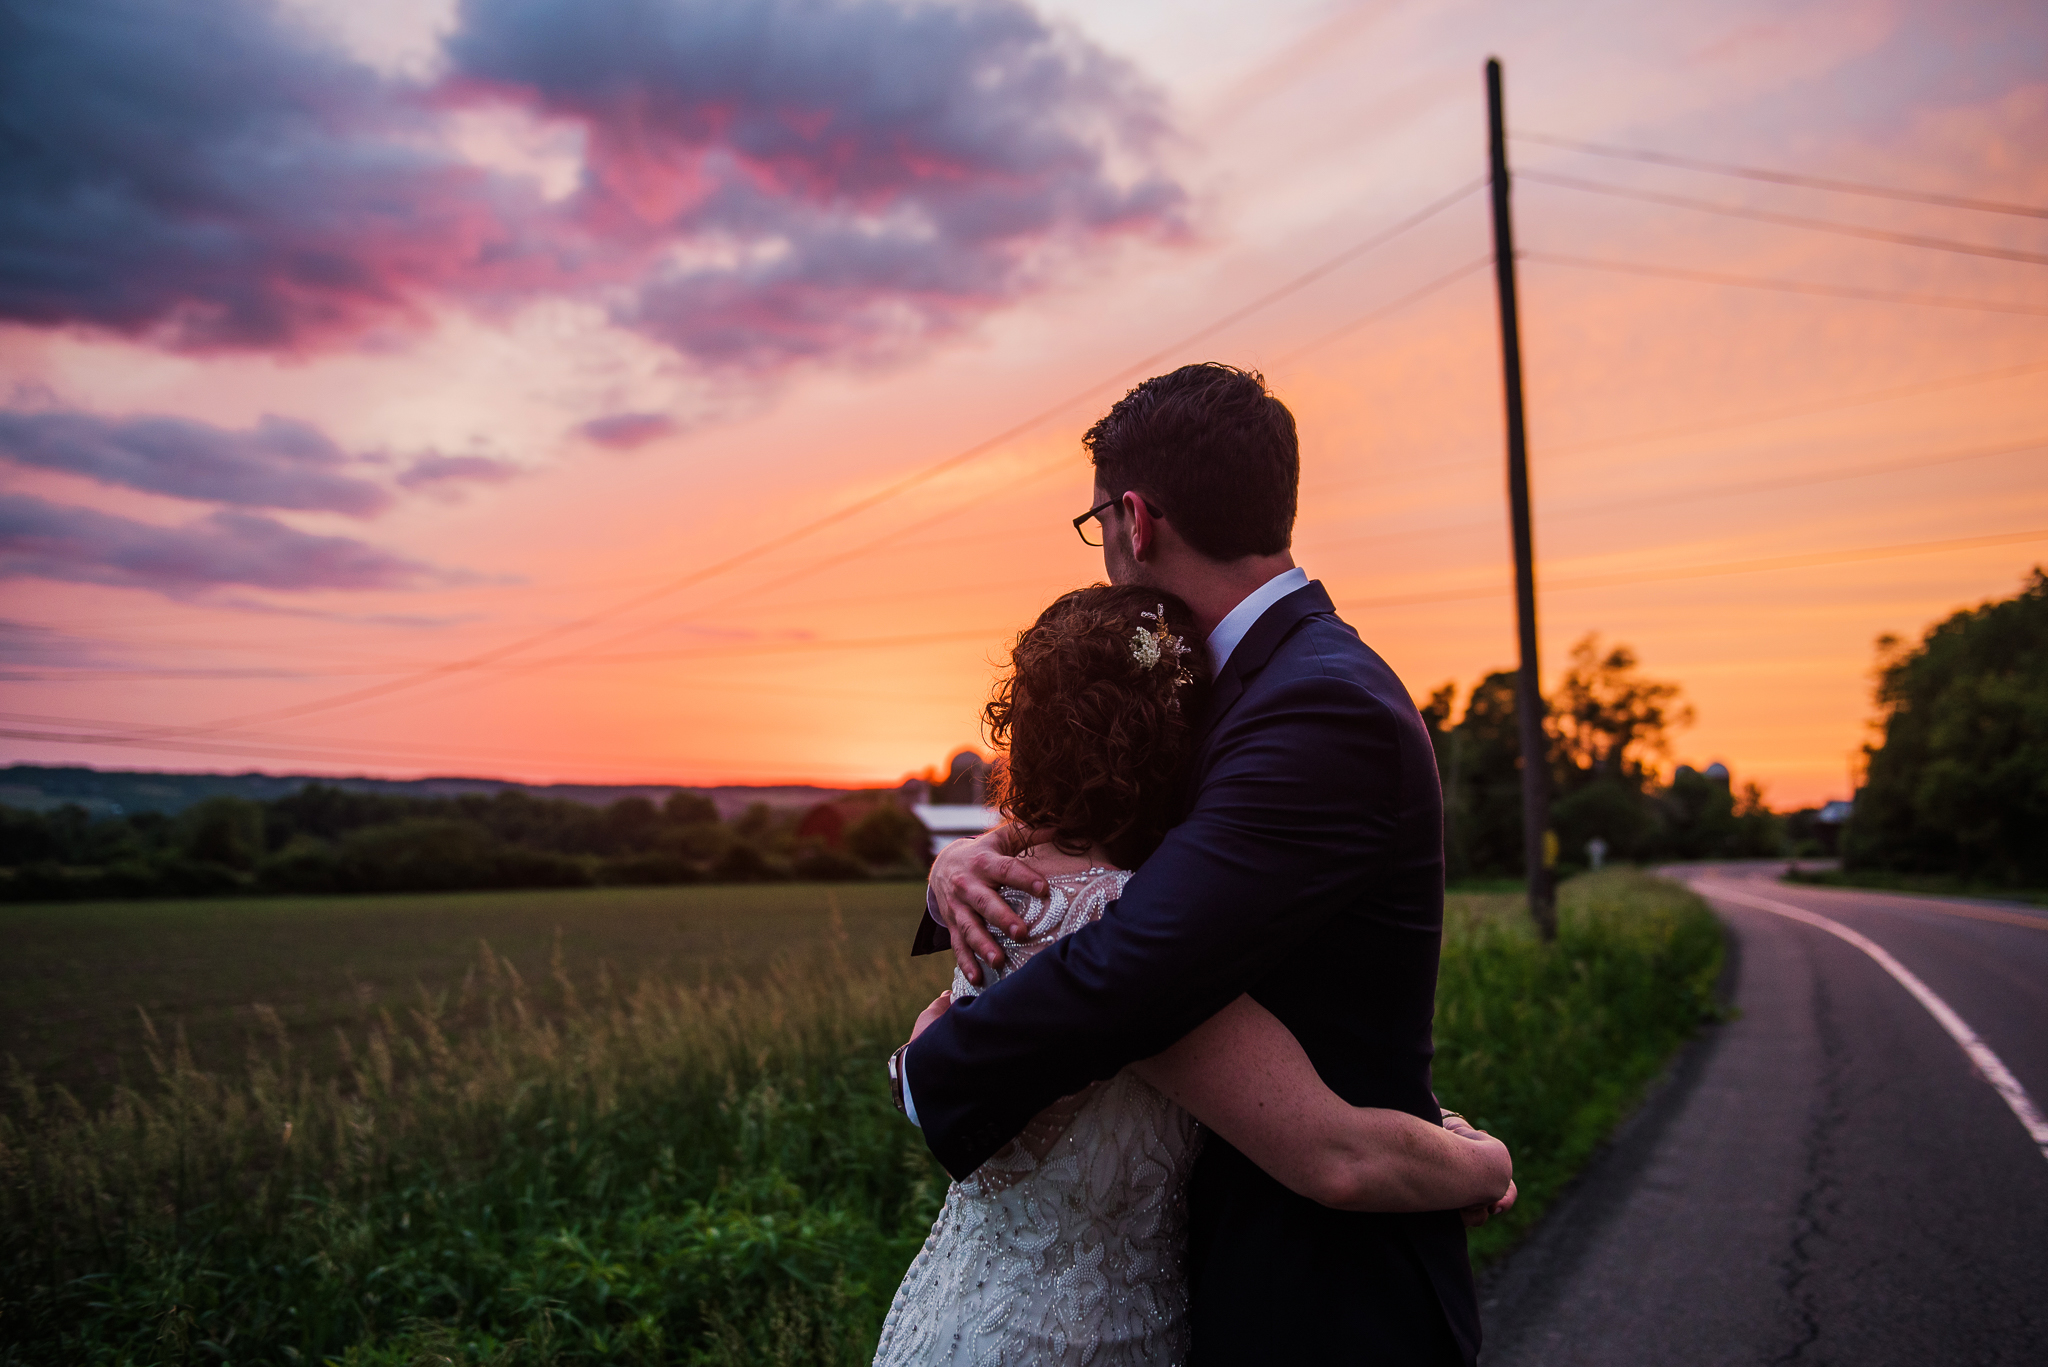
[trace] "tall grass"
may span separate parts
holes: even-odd
[[[153,1082],[92,1111],[16,1075],[19,1120],[0,1120],[0,1361],[50,1363],[830,1363],[866,1361],[892,1290],[936,1214],[945,1178],[889,1104],[880,1062],[942,979],[946,964],[851,957],[836,943],[751,985],[690,987],[556,974],[535,986],[485,946],[468,981],[344,1038],[341,1075],[317,1076],[299,1063],[280,1023],[236,1078],[196,1068],[175,1037],[152,1040]],[[1527,1208],[1552,1196],[1709,1005],[1720,938],[1705,907],[1671,884],[1611,874],[1568,886],[1558,943],[1539,946],[1503,898],[1463,902],[1448,931],[1439,1006],[1439,1093],[1514,1144]],[[1484,1255],[1529,1221],[1523,1215],[1479,1244]]]
[[[932,992],[935,965],[825,953],[742,988],[553,981],[543,994],[487,948],[463,992],[425,999],[402,1020],[389,1016],[347,1046],[345,1075],[318,1082],[296,1066],[282,1029],[237,1080],[196,1070],[175,1040],[159,1042],[154,1087],[122,1092],[98,1114],[27,1086],[27,1121],[0,1127],[7,1224],[0,1252],[0,1332],[7,1360],[55,1362],[700,1362],[864,1362],[895,1284],[936,1214],[945,1179],[889,1103],[879,1063]]]
[[[1474,1232],[1470,1249],[1482,1266],[1506,1252],[1545,1211],[1697,1026],[1719,1014],[1714,991],[1725,949],[1719,924],[1697,895],[1676,884],[1633,871],[1577,877],[1560,888],[1558,939],[1546,946],[1537,941],[1520,899],[1477,899],[1449,906],[1437,998],[1435,1086],[1441,1100],[1505,1140],[1514,1153],[1519,1199],[1514,1212]]]

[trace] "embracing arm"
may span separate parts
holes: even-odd
[[[1403,1111],[1350,1106],[1328,1089],[1290,1030],[1251,997],[1242,995],[1165,1052],[1132,1065],[1135,1072],[1196,1117],[1288,1189],[1321,1204],[1354,1211],[1404,1212],[1497,1207],[1512,1187],[1512,1162],[1506,1146],[1489,1136],[1466,1137]]]
[[[1360,869],[1386,869],[1398,827],[1404,740],[1431,763],[1411,708],[1404,718],[1351,680],[1311,672],[1262,689],[1258,708],[1235,708],[1219,723],[1195,809],[1149,858],[1111,914],[1058,941],[981,995],[950,1010],[908,1050],[903,1067],[928,1144],[955,1177],[972,1171],[1048,1103],[1165,1049],[1228,1004],[1286,958],[1308,944],[1356,897]]]

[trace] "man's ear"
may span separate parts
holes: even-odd
[[[1160,524],[1152,515],[1143,496],[1133,491],[1127,491],[1121,498],[1122,508],[1127,520],[1132,558],[1136,561],[1143,562],[1156,557],[1159,547]]]

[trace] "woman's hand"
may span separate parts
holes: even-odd
[[[950,989],[940,993],[917,1017],[910,1036],[911,1043],[943,1014],[949,1009],[952,1003],[952,993]]]
[[[1505,1213],[1514,1206],[1518,1193],[1515,1183],[1510,1179],[1507,1190],[1498,1201],[1468,1207],[1460,1212],[1464,1225],[1469,1228],[1480,1226],[1486,1223],[1491,1216]]]
[[[1466,1141],[1496,1147],[1508,1171],[1512,1172],[1512,1159],[1503,1143],[1473,1126],[1459,1112],[1443,1111],[1442,1124],[1446,1131]],[[1486,1223],[1492,1216],[1504,1213],[1513,1207],[1519,1193],[1511,1177],[1505,1192],[1498,1200],[1466,1207],[1460,1213],[1466,1228],[1477,1227]]]

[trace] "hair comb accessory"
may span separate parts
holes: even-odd
[[[1135,631],[1132,640],[1132,654],[1142,670],[1152,670],[1164,659],[1171,661],[1175,669],[1173,686],[1176,692],[1181,685],[1193,682],[1193,676],[1182,660],[1191,650],[1182,638],[1168,632],[1164,605],[1160,604],[1156,612],[1140,612],[1141,619],[1155,623],[1156,627],[1149,629],[1141,624]]]

